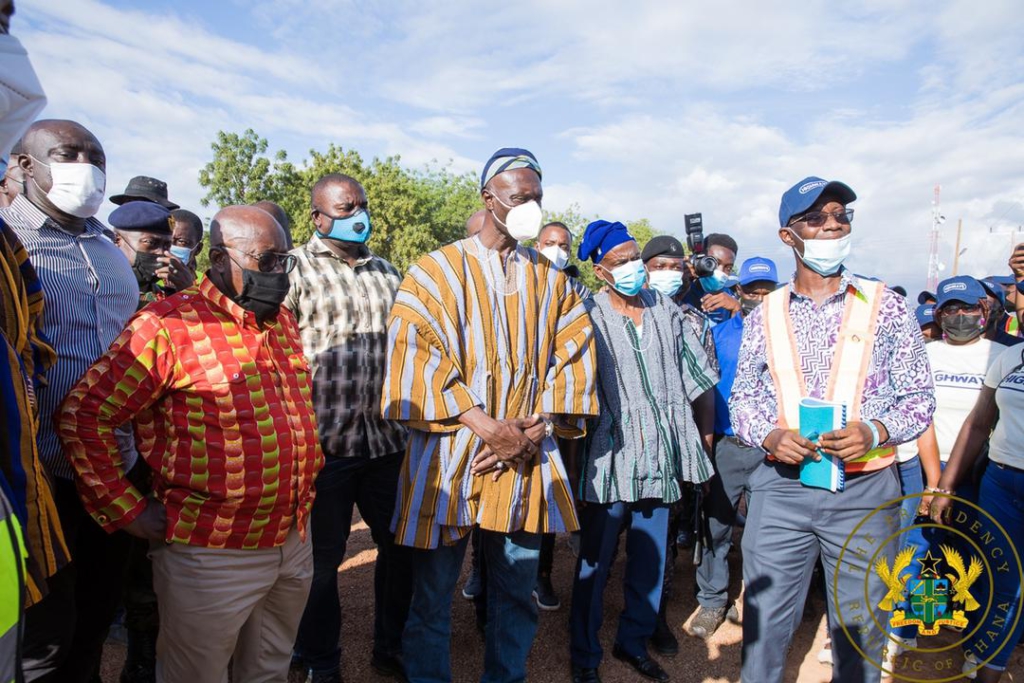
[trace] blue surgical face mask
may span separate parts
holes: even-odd
[[[169,250],[170,255],[174,257],[183,263],[188,264],[192,255],[192,248],[182,246],[172,245]]]
[[[716,293],[739,284],[739,280],[736,276],[727,275],[722,269],[716,269],[712,275],[699,278],[702,287],[706,293]]]
[[[356,243],[363,243],[367,242],[372,232],[372,228],[369,213],[364,209],[360,209],[351,216],[343,218],[334,218],[321,211],[319,213],[332,221],[329,232],[325,233],[317,230],[318,235],[323,238]]]
[[[642,289],[646,279],[646,269],[641,260],[637,259],[611,269],[601,267],[613,277],[614,281],[612,287],[625,296],[634,296]]]
[[[682,287],[683,281],[683,275],[680,271],[672,270],[657,270],[649,274],[649,283],[651,288],[656,290],[666,297],[672,297],[676,295]]]

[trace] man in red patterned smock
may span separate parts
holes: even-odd
[[[315,475],[323,463],[311,399],[311,377],[293,314],[279,307],[287,293],[294,256],[287,254],[284,230],[270,215],[251,207],[227,207],[217,214],[211,226],[210,270],[201,282],[142,310],[70,393],[58,418],[58,427],[87,510],[106,530],[122,529],[152,541],[154,583],[160,605],[157,680],[221,683],[233,656],[234,680],[284,680],[312,576],[312,555],[306,532]],[[154,495],[146,498],[128,482],[114,436],[115,428],[131,419],[139,452],[154,471]]]

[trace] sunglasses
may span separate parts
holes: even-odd
[[[807,213],[793,221],[792,224],[804,222],[811,227],[821,227],[825,225],[830,215],[838,224],[848,224],[852,222],[854,211],[853,209],[845,209],[837,211],[829,212],[815,211]]]
[[[237,252],[246,256],[257,262],[259,272],[268,273],[274,272],[280,267],[284,273],[290,273],[295,267],[297,263],[297,257],[292,254],[273,252],[264,252],[260,254],[248,253],[229,246],[220,246],[215,249],[229,250]],[[234,259],[230,259],[241,267]]]

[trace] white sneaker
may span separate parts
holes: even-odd
[[[964,659],[965,659],[962,669],[962,675],[967,678],[973,680],[976,678],[980,663],[978,659],[971,653],[965,653]]]
[[[917,641],[916,637],[908,638],[904,638],[896,636],[890,634],[884,647],[882,665],[883,663],[883,677],[893,677],[896,670],[897,660],[900,655],[907,650],[917,647]]]

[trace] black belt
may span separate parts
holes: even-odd
[[[995,465],[1001,469],[1018,473],[1024,474],[1024,469],[1019,468],[1008,465],[994,461],[990,460],[991,464]]]

